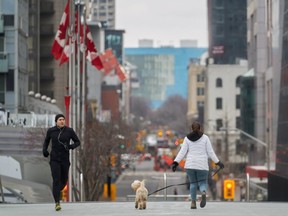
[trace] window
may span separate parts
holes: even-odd
[[[222,79],[221,78],[217,78],[216,81],[216,87],[222,87]]]
[[[204,77],[203,73],[201,74],[197,74],[197,82],[204,82]]]
[[[200,107],[204,107],[204,101],[197,101],[197,107],[199,108]]]
[[[222,13],[217,13],[216,15],[215,13],[214,21],[217,23],[224,23],[224,14]]]
[[[197,95],[199,96],[200,95],[204,95],[204,88],[197,88]]]
[[[216,36],[223,36],[224,34],[224,29],[222,24],[217,24],[219,25],[215,25],[214,30],[215,37]]]
[[[240,109],[240,95],[236,95],[236,109]]]
[[[216,0],[214,1],[213,1],[215,5],[215,7],[220,8],[221,8],[225,5],[224,4],[223,0]]]
[[[240,87],[241,76],[238,76],[236,79],[236,87]]]
[[[217,139],[216,142],[216,154],[221,154],[222,152],[222,140],[221,139]]]
[[[0,74],[0,103],[5,104],[5,78],[4,74]]]
[[[216,98],[216,109],[222,109],[222,105],[223,107],[222,102],[222,98]]]
[[[6,90],[9,91],[14,91],[14,70],[8,70],[7,79],[7,83]]]
[[[220,131],[220,130],[223,126],[223,120],[221,119],[216,119],[216,130],[219,131]]]
[[[238,139],[235,141],[236,145],[236,155],[242,154],[240,153],[243,152],[242,147],[242,146],[239,139]]]
[[[4,15],[4,26],[14,26],[14,15]]]
[[[241,119],[238,115],[238,117],[236,117],[236,128],[241,128]]]

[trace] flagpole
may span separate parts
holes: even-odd
[[[80,21],[81,16],[80,5],[80,1],[78,1],[77,6],[77,10],[78,14],[77,17],[77,24],[78,28],[77,35],[77,81],[76,79],[77,87],[77,113],[78,115],[76,116],[77,120],[77,131],[79,131],[80,127],[81,108],[80,105],[81,85],[80,86],[81,75],[80,66],[81,68],[80,61],[80,41],[81,23],[81,19]]]
[[[73,95],[72,95],[74,87],[73,86],[73,67],[74,39],[74,0],[71,0],[70,5],[70,14],[69,12],[70,20],[70,31],[69,44],[71,52],[69,60],[69,94],[71,102],[70,101],[70,105],[71,103],[69,111],[70,113],[70,125],[73,125],[74,121],[73,120]],[[73,177],[72,173],[72,169],[70,169],[68,182],[69,196],[69,202],[72,202],[72,177]],[[73,156],[71,151],[69,157],[71,164],[73,164]]]
[[[86,109],[86,48],[87,50],[86,45],[86,8],[84,5],[83,12],[83,18],[84,16],[83,23],[83,44],[82,67],[82,111],[81,115],[82,114],[81,118],[82,122],[81,134],[82,148],[84,148],[85,138],[84,138],[86,119],[85,113]],[[81,195],[81,201],[84,201],[84,191],[83,182],[80,182],[80,186],[81,190],[80,189]]]

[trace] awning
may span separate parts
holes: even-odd
[[[248,173],[251,177],[266,178],[267,178],[268,174],[267,166],[246,166],[246,173]]]

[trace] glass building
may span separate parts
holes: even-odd
[[[209,57],[214,59],[214,64],[237,64],[238,59],[247,59],[247,0],[207,0],[208,10],[208,19],[209,41]]]
[[[188,66],[191,59],[199,59],[203,53],[208,50],[205,48],[185,48],[164,47],[160,48],[125,48],[125,59],[137,67],[137,77],[139,78],[140,86],[139,88],[132,91],[132,95],[145,97],[147,99],[151,102],[152,108],[158,108],[170,95],[179,95],[186,99],[188,94]]]

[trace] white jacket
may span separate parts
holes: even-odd
[[[209,138],[207,135],[203,134],[201,138],[195,141],[192,141],[185,137],[182,145],[180,150],[177,155],[174,161],[175,161],[179,163],[185,156],[186,154],[186,160],[184,168],[187,169],[208,170],[209,170],[208,159],[209,158],[210,158],[216,163],[220,162],[219,161],[219,160],[215,153],[213,149]]]

